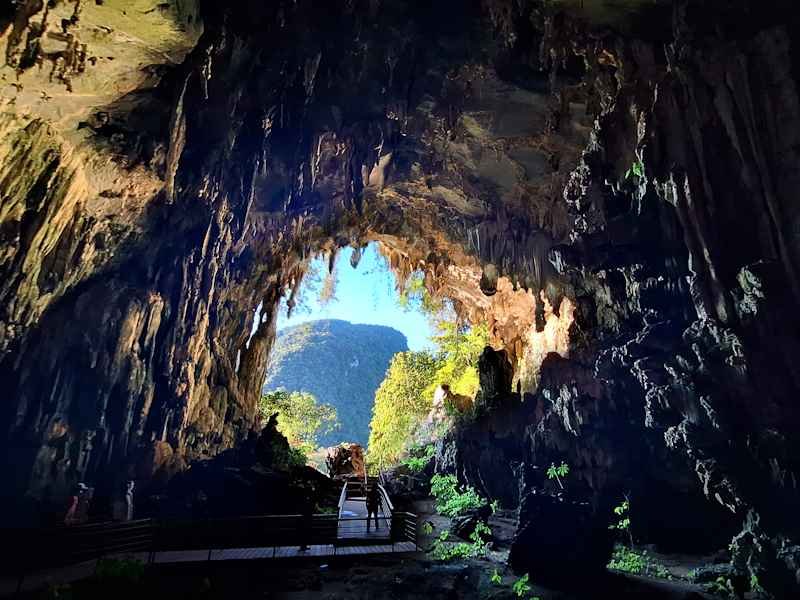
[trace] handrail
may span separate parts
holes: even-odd
[[[383,486],[384,485],[378,485],[378,488],[381,493],[386,504],[390,512],[394,512],[394,508],[392,503],[387,492]]]
[[[51,528],[44,530],[15,530],[15,555],[11,560],[0,564],[0,572],[12,572],[22,578],[36,568],[63,566],[125,552],[147,552],[153,561],[156,552],[206,550],[210,559],[212,550],[238,548],[278,548],[302,543],[340,546],[358,544],[382,544],[385,537],[363,537],[358,523],[369,522],[368,518],[359,517],[347,518],[330,514],[315,514],[309,521],[304,515],[267,515],[180,522],[161,522],[149,519],[133,522]],[[412,542],[416,545],[416,515],[405,512],[393,512],[383,516],[392,523],[387,532],[392,545],[399,542]],[[7,540],[11,531],[0,531],[0,536]],[[388,507],[393,510],[387,494]]]
[[[338,515],[340,516],[347,498],[347,494],[348,482],[345,482],[341,491],[338,506]]]

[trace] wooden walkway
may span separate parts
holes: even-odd
[[[376,540],[389,539],[391,526],[391,511],[387,514],[382,508],[379,514],[377,530],[373,518],[369,530],[366,522],[367,514],[365,497],[355,497],[347,499],[344,503],[340,511],[338,526],[338,539]]]
[[[417,516],[411,513],[395,511],[384,488],[372,479],[370,484],[378,486],[382,499],[377,528],[373,522],[368,532],[364,481],[347,481],[343,485],[337,514],[297,515],[266,515],[179,522],[161,522],[149,519],[120,523],[93,523],[76,526],[33,530],[10,529],[0,533],[16,550],[15,559],[1,565],[0,596],[21,584],[21,590],[37,589],[48,583],[67,583],[91,575],[96,567],[98,557],[115,558],[125,557],[162,565],[182,563],[339,557],[416,552]],[[309,544],[306,550],[299,549],[304,540]]]
[[[343,546],[325,545],[313,545],[305,552],[299,550],[298,546],[286,547],[240,548],[220,550],[171,551],[157,552],[152,556],[154,563],[163,565],[207,562],[314,558],[325,558],[402,553],[414,553],[418,551],[415,542],[398,542],[396,543]],[[38,590],[49,585],[71,583],[94,575],[97,563],[96,559],[79,564],[27,574],[20,589],[21,592]],[[16,594],[19,578],[0,576],[0,596]],[[148,552],[135,552],[106,557],[113,559],[134,559],[146,563],[152,558]]]

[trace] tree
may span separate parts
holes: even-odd
[[[300,449],[306,454],[316,449],[318,436],[334,430],[338,425],[336,409],[328,404],[320,404],[313,395],[305,392],[289,392],[281,388],[276,390],[264,393],[259,404],[259,410],[263,418],[267,419],[274,414],[278,414],[278,429],[287,439],[292,447]]]
[[[417,430],[432,409],[435,389],[441,385],[448,385],[453,393],[473,397],[478,389],[477,361],[488,340],[488,331],[484,325],[467,328],[451,322],[439,322],[440,334],[433,339],[438,348],[436,352],[404,352],[396,354],[393,358],[384,380],[376,393],[372,416],[368,449],[368,460],[379,465],[397,463]]]
[[[448,385],[453,393],[474,397],[478,390],[479,382],[477,367],[479,357],[488,343],[488,328],[482,324],[471,327],[465,327],[453,322],[442,321],[437,324],[440,333],[432,339],[438,347],[438,355],[440,366],[427,391],[431,397],[436,387],[440,385]]]
[[[436,372],[440,366],[440,361],[429,352],[420,352],[408,351],[396,354],[393,358],[385,378],[376,393],[370,429],[368,452],[369,461],[381,464],[392,464],[398,461],[414,428],[430,411],[432,398],[425,393]]]

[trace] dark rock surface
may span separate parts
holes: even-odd
[[[196,462],[187,470],[173,477],[157,496],[142,503],[138,513],[140,517],[153,516],[170,520],[180,520],[268,514],[296,514],[299,508],[309,498],[316,504],[318,509],[333,508],[338,500],[340,486],[314,469],[291,465],[289,443],[276,429],[275,420],[271,419],[258,435],[251,435],[247,441],[208,460]]]

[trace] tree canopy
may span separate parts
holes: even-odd
[[[370,461],[382,464],[389,464],[397,462],[415,424],[428,413],[432,401],[426,396],[425,392],[439,367],[439,361],[429,352],[406,351],[396,354],[392,360],[386,376],[376,393],[370,429],[368,456]]]
[[[433,338],[437,346],[437,351],[410,351],[398,353],[393,358],[385,378],[376,393],[370,429],[368,456],[369,461],[381,465],[398,463],[415,431],[431,410],[435,388],[440,385],[449,385],[452,392],[473,397],[478,389],[477,361],[488,340],[488,333],[485,325],[471,328],[461,327],[453,323],[439,322],[440,335]]]
[[[289,392],[283,389],[278,389],[263,394],[259,404],[259,409],[263,418],[268,419],[272,414],[278,413],[278,429],[287,439],[292,447],[300,449],[306,454],[316,449],[318,445],[318,437],[335,429],[338,425],[336,409],[328,404],[320,404],[313,395],[306,392]]]

